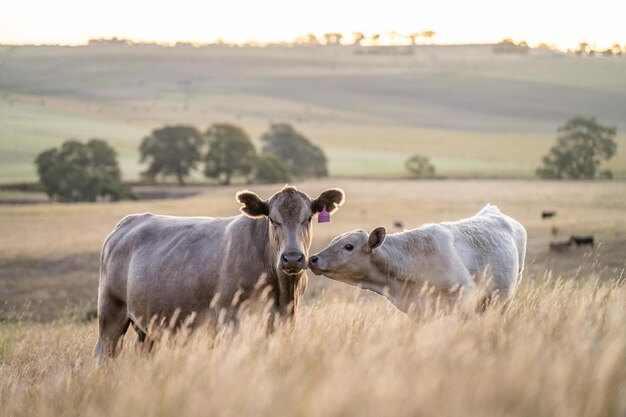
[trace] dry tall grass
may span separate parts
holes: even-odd
[[[313,299],[300,311],[298,324],[293,332],[280,330],[267,338],[254,320],[245,321],[237,334],[222,334],[212,341],[199,334],[184,342],[179,338],[163,343],[151,354],[137,354],[131,346],[135,335],[128,332],[125,349],[117,360],[99,368],[90,353],[96,338],[96,324],[13,324],[0,326],[0,414],[10,416],[273,416],[409,416],[424,415],[485,416],[625,416],[626,408],[626,287],[622,277],[606,281],[562,281],[541,278],[523,285],[510,309],[503,315],[494,310],[481,315],[431,315],[413,323],[380,297],[361,297],[362,292],[349,290],[346,298],[327,293]]]

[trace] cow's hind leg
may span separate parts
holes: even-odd
[[[136,346],[139,352],[151,352],[154,346],[154,340],[147,336],[146,332],[139,326],[132,322],[133,328],[137,334],[137,341]]]
[[[95,355],[101,360],[107,357],[111,358],[115,356],[131,321],[128,317],[126,303],[121,300],[112,297],[108,294],[101,294],[98,304],[99,337],[94,350]]]
[[[140,343],[144,343],[146,339],[146,333],[136,325],[133,322],[133,328],[137,334],[138,337],[137,342]]]

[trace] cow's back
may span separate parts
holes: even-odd
[[[519,282],[524,263],[526,246],[526,232],[523,226],[512,218],[501,213],[496,207],[488,205],[476,215],[470,218],[449,224],[457,243],[456,245],[470,273],[479,277],[485,274],[492,280],[492,286],[506,296],[510,295]]]
[[[234,259],[223,256],[229,251],[230,238],[228,230],[242,216],[227,218],[186,217],[158,216],[147,213],[128,216],[120,222],[105,242],[102,254],[100,289],[126,303],[129,317],[141,327],[147,326],[148,320],[154,316],[168,318],[179,308],[183,317],[193,312],[205,314],[213,297],[229,288],[223,274],[227,262]]]

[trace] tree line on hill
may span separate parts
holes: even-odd
[[[603,49],[595,49],[587,42],[579,42],[578,48],[573,50],[568,50],[568,52],[572,52],[577,56],[588,56],[619,57],[625,54],[626,50],[626,44],[623,48],[619,43],[614,43],[611,47]],[[526,41],[522,41],[515,43],[511,38],[507,38],[492,46],[492,49],[495,54],[517,54],[524,55],[528,54],[531,48]],[[541,50],[555,51],[559,49],[554,45],[552,46],[542,43],[536,47]]]
[[[626,51],[626,44],[623,48],[618,42],[608,48],[597,50],[591,45],[587,42],[584,41],[579,43],[578,49],[574,50],[574,53],[579,56],[590,56],[601,55],[605,57],[622,56]]]
[[[381,32],[367,33],[359,31],[352,31],[350,37],[338,32],[328,32],[320,35],[309,33],[296,37],[293,41],[273,42],[267,43],[255,41],[245,42],[243,46],[259,47],[264,46],[334,46],[348,45],[359,46],[367,45],[376,46],[381,42],[386,45],[399,45],[404,44],[417,45],[420,38],[428,42],[438,34],[432,30],[426,30],[403,33],[394,30],[387,32]],[[215,46],[222,46],[239,47],[237,43],[229,43],[221,39],[211,43],[179,41],[173,44],[147,41],[137,41],[125,38],[111,37],[113,38],[95,38],[88,41],[87,45],[91,47],[150,47],[199,48]],[[598,56],[609,57],[626,55],[626,45],[616,42],[612,46],[604,48],[597,48],[591,43],[582,40],[576,48],[566,50],[579,56]],[[515,42],[510,38],[506,38],[492,46],[493,52],[497,54],[527,54],[531,48],[526,41]],[[534,46],[539,49],[557,51],[558,47],[544,42]]]
[[[236,177],[248,183],[253,182],[268,183],[287,182],[294,178],[321,177],[328,176],[327,159],[322,149],[288,124],[274,124],[260,137],[261,153],[257,152],[249,136],[241,127],[226,123],[212,124],[203,134],[196,127],[185,125],[166,126],[154,130],[142,140],[139,149],[141,162],[148,165],[142,175],[150,183],[173,176],[180,185],[184,185],[186,178],[203,163],[203,172],[206,177],[214,179],[220,184],[227,185]],[[39,154],[35,161],[40,181],[49,197],[54,200],[67,202],[84,201],[95,201],[99,199],[119,200],[133,197],[130,188],[122,182],[116,151],[103,140],[93,139],[85,143],[69,139],[59,147],[46,150]]]
[[[397,31],[381,32],[377,32],[369,34],[359,31],[355,31],[351,32],[351,41],[346,42],[347,37],[343,34],[339,32],[329,32],[318,35],[311,33],[296,37],[292,42],[277,42],[269,43],[269,45],[328,46],[349,44],[357,46],[362,45],[367,42],[372,45],[377,45],[380,41],[384,41],[388,43],[397,43],[402,40],[406,40],[412,45],[417,45],[419,38],[430,40],[438,34],[432,30],[424,30],[403,34]],[[131,39],[123,38],[114,37],[110,38],[97,38],[89,39],[87,45],[93,47],[105,47],[109,46],[124,47],[167,47],[172,46],[178,48],[192,48],[214,46],[235,46],[235,44],[230,44],[221,39],[213,43],[191,42],[179,41],[172,45],[171,44],[145,41],[135,41]],[[243,45],[256,46],[266,45],[265,43],[252,41]]]
[[[328,177],[327,160],[323,150],[288,124],[274,124],[260,137],[261,153],[257,151],[246,132],[239,126],[226,123],[212,124],[203,134],[193,126],[181,125],[167,126],[153,130],[141,143],[139,149],[142,163],[147,163],[149,167],[141,174],[151,183],[172,176],[183,186],[187,177],[204,162],[204,176],[217,180],[218,184],[227,185],[235,178],[248,182],[276,183],[289,181],[293,178]],[[41,184],[51,199],[68,202],[83,201],[95,201],[102,198],[117,200],[134,197],[130,187],[123,183],[115,150],[103,140],[93,139],[85,143],[69,139],[59,147],[46,150],[39,154],[35,161]],[[543,165],[536,170],[536,175],[543,179],[610,179],[614,176],[610,170],[600,170],[600,162],[610,160],[617,151],[616,128],[601,125],[595,118],[578,116],[569,120],[558,129],[557,142],[542,159]],[[414,154],[405,161],[405,169],[413,178],[433,178],[436,169],[428,157]]]

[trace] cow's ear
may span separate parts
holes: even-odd
[[[370,249],[374,249],[382,245],[385,239],[386,235],[386,228],[381,226],[374,229],[370,232],[368,242]]]
[[[344,203],[345,199],[345,195],[343,190],[336,188],[332,188],[324,191],[315,199],[311,202],[311,209],[314,214],[321,212],[325,206],[327,211],[330,213],[334,212],[340,206]]]
[[[261,200],[259,196],[253,192],[245,190],[237,192],[236,197],[237,201],[244,205],[240,209],[241,212],[250,217],[256,218],[269,215],[269,204],[265,201]]]

